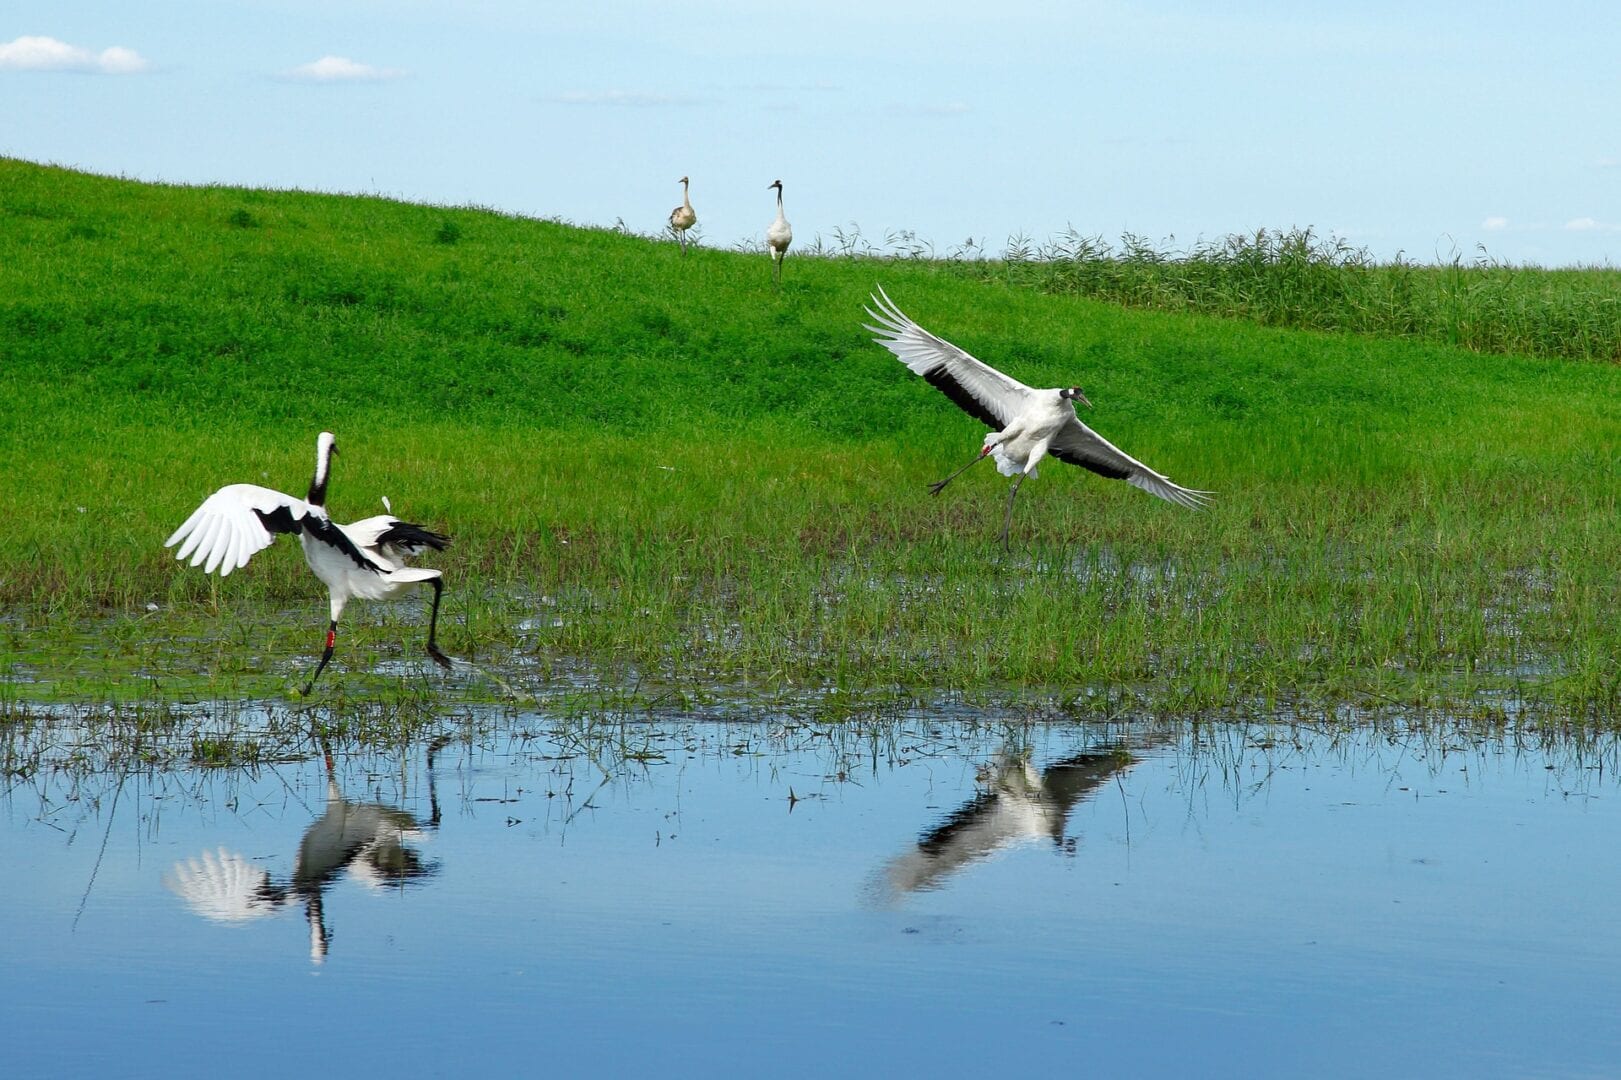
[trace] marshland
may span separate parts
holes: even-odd
[[[1600,856],[1613,833],[1621,633],[1614,616],[1621,467],[1621,283],[1612,269],[1540,270],[1481,260],[1383,264],[1308,231],[1259,232],[1189,248],[1078,236],[937,253],[911,238],[805,237],[774,284],[766,255],[466,208],[299,192],[145,184],[0,158],[0,521],[0,798],[13,865],[5,1005],[34,1015],[20,1060],[104,1072],[116,1046],[198,1075],[219,1064],[186,1030],[234,1031],[229,1053],[273,1053],[291,1024],[335,1067],[361,1067],[378,1044],[354,1037],[345,1003],[368,994],[413,1075],[478,1063],[529,1070],[510,1032],[535,1029],[556,1070],[715,1072],[720,1031],[792,1075],[816,1071],[829,1042],[892,1071],[1089,1060],[1103,1073],[1186,1070],[1269,1037],[1278,1071],[1579,1072],[1614,1062],[1612,873]],[[329,502],[338,521],[392,512],[450,535],[438,644],[459,662],[446,675],[422,653],[426,607],[416,599],[350,608],[332,667],[300,697],[326,628],[326,596],[286,538],[224,580],[177,563],[162,542],[210,491],[237,481],[302,492],[320,430],[340,437]],[[973,454],[985,430],[870,340],[863,307],[879,285],[922,325],[1033,386],[1084,386],[1089,425],[1179,483],[1217,493],[1200,513],[1052,461],[1021,491],[1007,550],[996,543],[1006,482],[986,468],[931,498],[927,486]],[[371,830],[323,863],[316,838],[336,814]],[[64,1045],[87,999],[110,1041]],[[1006,1035],[996,1047],[950,1036],[969,1014]],[[894,1031],[935,1033],[896,1056]]]
[[[177,566],[161,542],[214,487],[239,480],[302,492],[320,429],[341,436],[331,502],[340,520],[378,513],[385,495],[400,515],[450,533],[444,648],[539,692],[560,664],[624,683],[888,691],[915,687],[998,696],[1123,688],[1148,707],[1206,709],[1287,703],[1499,704],[1606,723],[1618,705],[1614,598],[1620,384],[1613,272],[1402,268],[1411,309],[1384,331],[1281,328],[1334,324],[1333,310],[1371,269],[1285,242],[1260,251],[1266,285],[1243,285],[1237,258],[1227,294],[1296,295],[1303,310],[1288,318],[1189,299],[1175,312],[1092,299],[1079,287],[1088,258],[973,260],[856,255],[799,258],[777,292],[749,254],[698,249],[685,259],[667,242],[480,211],[295,193],[135,184],[7,160],[3,165],[4,505],[10,540],[0,555],[8,692],[27,699],[279,695],[320,642],[320,597],[288,544],[223,582]],[[1083,384],[1097,406],[1086,417],[1110,439],[1182,483],[1219,492],[1207,513],[1187,513],[1055,462],[1023,491],[1010,553],[994,545],[1001,479],[970,475],[937,499],[925,487],[972,451],[982,430],[870,341],[863,306],[878,284],[928,327],[1033,385]],[[390,658],[415,673],[410,604],[357,611],[338,662],[360,684]],[[1588,312],[1567,357],[1537,346],[1575,311]],[[503,692],[473,676],[421,684],[451,696]],[[1128,251],[1121,277],[1167,265]]]

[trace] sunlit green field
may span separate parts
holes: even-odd
[[[520,692],[535,693],[578,676],[697,694],[715,688],[1096,696],[1161,709],[1416,702],[1611,720],[1621,710],[1616,599],[1621,372],[1607,363],[1483,353],[1411,339],[1269,328],[1242,320],[1138,310],[1047,291],[1027,275],[945,261],[790,256],[778,291],[766,256],[698,249],[683,260],[673,243],[479,211],[405,205],[381,199],[138,184],[0,160],[0,605],[0,693],[11,699],[280,696],[308,672],[325,630],[326,594],[286,539],[223,582],[174,561],[161,543],[205,495],[239,480],[304,494],[318,431],[334,430],[342,450],[328,501],[339,521],[378,514],[385,494],[398,515],[452,534],[440,644]],[[868,339],[861,305],[878,283],[921,324],[1034,386],[1081,384],[1096,406],[1084,420],[1175,481],[1219,492],[1209,512],[1193,513],[1054,461],[1020,492],[1009,554],[995,544],[1007,480],[983,466],[933,499],[925,486],[971,458],[985,430]],[[420,605],[350,606],[325,693],[356,694],[384,685],[452,696],[493,692],[475,673],[443,678],[422,663]]]

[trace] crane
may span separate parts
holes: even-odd
[[[338,453],[334,434],[324,431],[318,436],[316,467],[305,500],[252,484],[229,484],[208,497],[165,542],[165,548],[183,542],[175,557],[224,578],[274,541],[274,534],[297,533],[309,568],[330,590],[330,620],[324,651],[303,693],[307,695],[333,655],[339,618],[349,599],[390,600],[411,584],[427,584],[434,588],[426,651],[435,662],[449,669],[450,661],[436,646],[436,624],[443,588],[440,570],[406,566],[406,560],[430,549],[444,551],[450,538],[384,514],[345,525],[332,522],[325,507],[332,457]]]
[[[1021,484],[1047,455],[1110,478],[1120,479],[1162,499],[1192,509],[1202,509],[1213,493],[1182,487],[1128,455],[1079,420],[1074,402],[1092,405],[1079,387],[1036,389],[1023,384],[919,326],[896,306],[880,286],[867,313],[878,325],[865,325],[877,342],[950,398],[959,408],[991,427],[976,458],[929,488],[936,496],[956,477],[985,457],[993,457],[1002,475],[1016,477],[1009,492],[1000,539],[1006,549],[1014,501]]]
[[[683,204],[673,209],[669,217],[670,227],[676,234],[683,256],[686,252],[686,233],[698,220],[690,201],[689,188],[689,177],[683,176],[679,181],[683,187]]]
[[[1013,846],[1041,839],[1049,840],[1056,851],[1074,853],[1076,839],[1067,832],[1072,809],[1093,796],[1097,790],[1136,763],[1123,747],[1086,750],[1037,772],[1026,752],[1005,749],[979,772],[985,786],[973,798],[919,838],[915,846],[889,862],[883,872],[884,891],[892,901],[905,894],[942,888],[948,879],[966,867]]]
[[[257,863],[224,847],[174,863],[163,882],[197,914],[215,923],[238,924],[273,914],[302,901],[309,930],[311,961],[320,965],[328,956],[332,937],[325,911],[326,893],[344,872],[376,890],[423,883],[440,869],[437,862],[424,858],[415,843],[440,826],[441,815],[435,788],[435,756],[451,739],[443,734],[429,744],[426,763],[431,816],[423,822],[404,809],[380,802],[348,799],[339,784],[332,753],[323,741],[327,789],[325,812],[305,829],[290,878],[279,884]]]
[[[784,216],[782,180],[778,179],[768,186],[768,190],[772,188],[776,189],[777,214],[775,219],[768,228],[766,234],[767,242],[774,266],[774,282],[780,283],[782,262],[792,241],[792,228]]]

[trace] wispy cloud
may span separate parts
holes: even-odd
[[[668,106],[687,106],[705,103],[705,99],[686,96],[621,90],[593,91],[574,90],[561,93],[545,99],[554,103],[568,105],[642,108]]]
[[[45,36],[22,36],[0,45],[0,70],[69,71],[114,75],[136,74],[149,69],[149,63],[135,51],[121,46],[109,47],[98,53]]]
[[[1566,222],[1563,227],[1565,231],[1584,232],[1612,232],[1621,231],[1621,225],[1603,222],[1591,217],[1583,217],[1573,218]]]
[[[344,57],[328,55],[313,62],[296,67],[284,73],[285,77],[293,80],[315,82],[357,82],[380,81],[402,78],[408,74],[404,69],[376,67]]]

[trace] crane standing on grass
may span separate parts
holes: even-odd
[[[1008,376],[922,328],[897,308],[880,286],[867,313],[878,325],[864,327],[878,336],[874,339],[966,412],[995,430],[986,435],[979,456],[929,489],[936,495],[954,478],[987,456],[994,458],[1001,474],[1016,477],[1009,492],[1000,540],[1006,548],[1014,500],[1025,477],[1036,475],[1036,467],[1047,455],[1113,479],[1120,479],[1160,498],[1193,509],[1201,509],[1213,493],[1181,487],[1115,447],[1079,420],[1073,402],[1091,404],[1079,387],[1034,389]]]
[[[766,235],[768,247],[774,264],[774,282],[780,283],[782,262],[792,241],[792,229],[784,215],[782,181],[779,179],[767,187],[776,189],[777,214],[775,219],[768,228]]]
[[[670,227],[676,234],[683,256],[686,252],[686,233],[697,221],[696,213],[690,202],[688,177],[684,176],[680,181],[683,187],[683,204],[672,210],[669,217]]]
[[[434,590],[426,652],[440,665],[449,669],[451,663],[436,645],[436,622],[443,588],[440,570],[406,566],[406,560],[428,549],[445,550],[450,538],[384,514],[343,526],[330,521],[325,506],[331,459],[337,452],[334,434],[324,431],[318,436],[316,468],[304,500],[252,484],[230,484],[213,493],[165,542],[165,548],[185,541],[175,555],[222,577],[247,564],[252,555],[272,544],[276,533],[298,533],[309,569],[329,588],[331,616],[323,654],[303,693],[307,696],[334,653],[337,623],[349,598],[377,600],[393,598],[410,584],[430,584]]]

